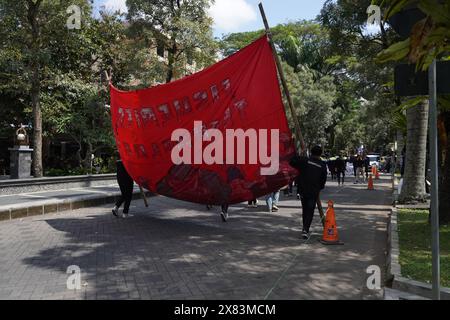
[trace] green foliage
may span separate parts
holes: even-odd
[[[431,227],[428,221],[429,215],[429,210],[409,210],[403,209],[399,211],[399,236],[400,254],[399,258],[403,276],[419,281],[424,281],[430,283],[431,279]],[[450,229],[448,225],[444,225],[440,227],[440,248],[441,270],[441,283],[443,286],[450,287]]]
[[[137,44],[155,49],[159,45],[168,51],[167,61],[161,62],[159,68],[165,68],[165,81],[169,82],[175,78],[179,78],[192,72],[185,67],[191,59],[195,63],[196,67],[200,69],[214,63],[216,44],[212,35],[212,20],[206,12],[210,4],[210,0],[188,0],[184,1],[172,0],[151,1],[139,0],[127,0],[128,11],[127,18],[131,23],[130,34]]]
[[[337,92],[332,77],[328,76],[323,77],[316,81],[314,79],[314,72],[307,68],[302,68],[296,73],[293,68],[284,62],[283,67],[294,104],[300,122],[300,126],[307,146],[311,146],[315,144],[326,145],[328,138],[326,130],[331,124],[335,116],[335,110],[332,108],[335,101]],[[287,112],[289,121],[293,128],[292,116]]]
[[[30,68],[32,61],[39,62],[40,104],[43,115],[43,135],[51,138],[59,134],[71,136],[79,145],[78,161],[89,168],[90,163],[87,159],[91,153],[102,148],[111,149],[114,145],[109,116],[104,107],[108,100],[105,89],[100,81],[104,70],[111,70],[118,81],[127,77],[124,69],[125,61],[124,49],[120,46],[125,37],[125,27],[119,15],[102,14],[100,18],[94,19],[91,15],[91,7],[88,2],[82,0],[42,1],[38,16],[40,26],[39,51],[37,55],[29,50],[31,40],[26,8],[23,1],[0,0],[0,34],[3,40],[3,45],[0,49],[0,127],[4,128],[8,124],[29,123],[32,119],[31,89],[32,73]],[[69,30],[66,26],[68,15],[66,11],[67,7],[73,4],[80,6],[83,11],[81,29]],[[85,155],[85,162],[80,158]]]
[[[417,68],[423,70],[427,70],[432,61],[437,58],[444,58],[449,56],[450,48],[450,2],[438,3],[440,1],[420,0],[418,6],[421,11],[426,14],[425,18],[417,22],[413,27],[409,38],[403,41],[394,43],[379,54],[380,61],[385,61],[389,60],[396,61],[402,60],[407,58],[409,62],[417,64]],[[389,18],[403,9],[408,5],[416,3],[418,1],[406,0],[391,0],[384,3],[386,10],[386,18]]]
[[[76,77],[72,73],[56,75],[54,81],[48,91],[42,94],[42,106],[46,133],[50,135],[61,134],[68,134],[78,143],[81,149],[87,145],[91,154],[102,148],[114,148],[114,138],[112,134],[110,120],[108,112],[104,106],[105,97],[99,96],[98,88],[89,83],[86,83]]]

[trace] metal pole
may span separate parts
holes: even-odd
[[[432,243],[432,289],[433,299],[440,300],[440,270],[439,235],[439,218],[438,177],[438,150],[437,127],[437,99],[436,76],[436,61],[435,59],[429,68],[429,93],[430,97],[429,104],[429,124],[430,130],[429,134],[430,156],[431,178],[431,221]]]
[[[274,58],[277,66],[278,72],[288,103],[294,123],[295,127],[296,140],[300,142],[302,152],[305,152],[305,143],[301,131],[298,118],[295,112],[293,103],[287,84],[284,74],[279,56],[277,55],[275,47],[272,39],[272,35],[270,29],[264,10],[262,3],[259,3],[259,7],[264,24],[267,37],[271,46]]]

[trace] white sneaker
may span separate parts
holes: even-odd
[[[223,222],[227,222],[228,214],[228,213],[221,212],[221,217]]]
[[[122,218],[126,219],[129,218],[129,214],[125,213],[123,213],[122,216]]]
[[[309,232],[303,231],[302,232],[302,239],[306,241],[310,239],[311,234]]]

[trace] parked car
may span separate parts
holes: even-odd
[[[374,154],[370,154],[366,156],[368,157],[370,162],[370,166],[376,165],[378,169],[379,167],[380,169],[380,157],[381,159],[380,155]]]

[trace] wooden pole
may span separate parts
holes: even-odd
[[[272,39],[272,36],[262,3],[259,3],[259,7],[260,11],[265,27],[265,31],[269,41],[277,68],[279,77],[285,93],[294,123],[295,127],[295,134],[297,139],[300,143],[301,149],[301,153],[306,154],[306,148],[304,140],[299,123],[299,120],[295,111],[294,105],[290,94],[284,74],[279,56],[278,55]],[[318,209],[321,219],[323,226],[325,223],[323,208],[321,204],[320,196],[318,196],[317,205]]]
[[[139,190],[140,188],[141,195],[144,201],[145,206],[148,207],[148,202],[144,191],[142,187],[139,185]]]
[[[305,144],[302,133],[300,127],[299,122],[290,93],[288,89],[287,83],[284,74],[279,56],[278,56],[272,39],[272,35],[270,29],[265,13],[262,3],[259,3],[259,7],[264,24],[265,28],[266,34],[268,38],[277,67],[280,80],[284,90],[295,126],[295,133],[297,141],[299,141],[301,147],[301,151],[303,154],[306,150]]]

